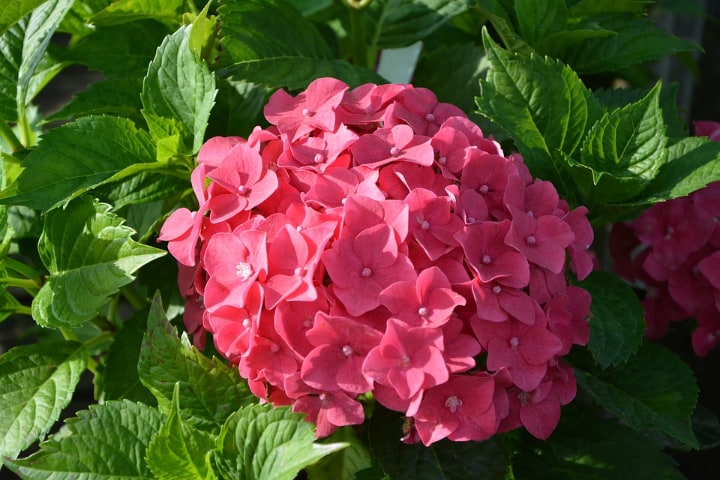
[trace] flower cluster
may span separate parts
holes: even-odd
[[[687,196],[655,204],[633,221],[614,225],[610,240],[610,249],[614,259],[617,273],[628,280],[636,283],[646,291],[642,301],[645,308],[646,336],[657,340],[666,334],[671,322],[679,322],[691,317],[695,318],[698,325],[692,335],[692,343],[695,354],[705,356],[715,347],[720,339],[720,221],[720,182],[715,182]],[[720,141],[720,124],[712,122],[694,122],[697,136],[708,136],[711,140]]]
[[[255,395],[276,405],[290,405],[316,424],[318,437],[331,434],[337,427],[364,422],[361,396],[370,392],[377,402],[408,417],[405,441],[429,444],[441,440],[481,440],[522,425],[537,438],[547,438],[558,423],[561,406],[574,399],[576,387],[572,369],[560,359],[575,345],[587,344],[590,294],[566,281],[566,261],[582,279],[593,267],[587,250],[594,236],[583,206],[571,211],[550,182],[533,179],[519,156],[504,156],[498,143],[490,139],[455,106],[438,102],[432,91],[407,85],[365,85],[352,89],[337,79],[321,78],[295,97],[281,90],[272,95],[264,111],[270,128],[256,128],[248,139],[215,137],[202,146],[192,180],[199,210],[178,209],[165,222],[160,237],[180,264],[179,284],[187,302],[184,319],[196,342],[202,343],[205,331],[211,333],[218,351],[236,365]]]

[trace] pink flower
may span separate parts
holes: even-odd
[[[430,143],[430,138],[418,135],[407,125],[398,125],[394,127],[378,129],[371,135],[361,136],[350,148],[354,163],[358,165],[365,165],[372,168],[377,168],[392,162],[408,162],[426,166],[432,165],[434,158],[434,152]]]
[[[316,432],[317,437],[326,437],[333,433],[338,427],[363,423],[364,417],[364,412],[361,404],[346,393],[340,391],[324,392],[317,395],[306,395],[293,400],[292,411],[307,414],[307,419],[317,425]]]

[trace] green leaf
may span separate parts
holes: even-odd
[[[563,57],[563,61],[570,65],[580,74],[585,74],[615,71],[637,64],[652,61],[662,57],[684,52],[688,52],[701,49],[698,45],[693,42],[676,37],[665,31],[656,27],[651,21],[646,18],[633,15],[619,14],[621,15],[594,15],[593,20],[599,24],[602,28],[616,32],[613,36],[586,39],[567,49]]]
[[[681,480],[685,478],[676,468],[675,461],[646,437],[615,421],[603,418],[592,417],[578,407],[565,406],[559,424],[549,439],[543,442],[534,440],[525,442],[520,450],[513,457],[513,471],[516,478],[524,480],[545,480],[551,471],[553,480],[628,480]]]
[[[322,458],[347,446],[343,443],[334,443],[328,444],[314,443],[315,437],[313,425],[303,420],[303,415],[292,413],[288,407],[274,408],[268,404],[256,405],[245,407],[231,416],[223,427],[218,442],[219,450],[216,454],[215,460],[223,476],[245,480],[293,480],[300,470],[316,462]]]
[[[180,127],[180,134],[184,142],[192,146],[190,152],[178,152],[182,153],[196,153],[203,143],[205,131],[216,93],[214,78],[206,66],[189,47],[190,25],[179,29],[163,41],[148,68],[148,74],[144,79],[141,97],[144,117],[152,116],[154,121],[161,119],[177,120]]]
[[[186,1],[184,0],[116,0],[99,12],[90,18],[90,22],[98,26],[123,24],[136,21],[151,19],[170,24],[179,25]]]
[[[575,372],[578,385],[589,394],[599,405],[615,414],[621,420],[636,430],[651,429],[658,429],[692,448],[697,448],[698,443],[690,426],[690,417],[695,407],[698,395],[698,389],[691,369],[674,354],[660,346],[649,342],[644,342],[636,355],[620,366],[602,370],[592,365],[593,362],[575,363]]]
[[[209,358],[190,345],[186,335],[179,339],[176,331],[168,321],[162,309],[161,300],[157,296],[153,301],[148,321],[148,328],[144,338],[138,366],[141,381],[155,396],[162,411],[170,413],[174,384],[180,383],[180,402],[183,420],[192,426],[205,431],[218,432],[226,419],[237,409],[255,400],[245,381],[240,378],[236,368],[225,365],[217,357]]]
[[[31,82],[38,66],[42,60],[51,38],[55,32],[65,14],[72,6],[75,0],[48,0],[32,12],[25,34],[22,52],[22,60],[19,66],[17,97],[18,106],[27,106],[36,92],[31,87]]]
[[[579,285],[592,295],[590,326],[590,340],[588,346],[598,364],[603,368],[620,365],[636,352],[642,342],[645,329],[644,310],[642,305],[630,286],[614,275],[603,271],[595,270]]]
[[[77,417],[67,420],[64,429],[56,436],[41,444],[38,452],[26,458],[7,463],[8,468],[23,478],[30,480],[45,480],[49,478],[70,478],[80,480],[88,480],[101,478],[130,479],[148,479],[153,477],[144,462],[146,449],[152,437],[162,426],[162,415],[155,409],[140,403],[111,401],[101,405],[92,405],[88,411],[78,412]]]
[[[32,302],[32,314],[37,323],[46,327],[76,327],[93,318],[118,290],[134,280],[133,273],[147,263],[164,255],[164,251],[135,242],[130,237],[136,232],[123,225],[123,219],[109,212],[110,205],[93,202],[88,196],[71,203],[65,210],[56,210],[46,214],[43,233],[40,238],[38,248],[42,261],[49,273],[48,279]]]
[[[143,336],[146,328],[148,310],[144,309],[137,312],[129,319],[124,322],[121,329],[115,335],[108,351],[103,370],[103,374],[95,379],[98,389],[103,392],[104,401],[124,399],[141,402],[151,406],[156,404],[155,398],[141,383],[137,369]]]
[[[456,105],[467,113],[472,112],[475,108],[474,98],[479,92],[479,81],[485,74],[489,67],[489,63],[481,46],[470,44],[439,48],[421,57],[413,77],[413,82],[417,85],[421,85],[432,90],[437,96],[439,100]],[[446,75],[448,71],[454,72],[451,76]]]
[[[267,99],[267,95],[264,88],[248,82],[240,81],[233,81],[229,79],[221,79],[218,83],[218,91],[217,102],[210,119],[207,136],[219,135],[226,136],[232,135],[249,136],[255,126],[262,123],[262,111]]]
[[[585,16],[601,14],[624,13],[628,13],[643,14],[649,6],[653,4],[654,0],[580,0],[570,7],[570,12],[571,16]]]
[[[22,60],[22,47],[28,20],[25,19],[0,35],[0,118],[10,122],[16,122],[18,117],[17,106],[17,88],[20,64]]]
[[[109,77],[122,78],[142,78],[147,72],[148,65],[155,55],[157,47],[171,31],[154,21],[145,20],[119,25],[97,27],[93,33],[85,36],[63,53],[61,59],[74,63],[85,65],[91,70],[97,70]]]
[[[565,0],[547,0],[542,2],[538,2],[534,0],[515,0],[515,10],[519,25],[520,32],[525,40],[531,45],[535,45],[537,41],[553,33],[565,30],[567,18],[567,8]]]
[[[212,480],[216,479],[209,460],[210,456],[208,452],[214,449],[216,441],[214,436],[185,424],[181,419],[179,401],[179,384],[176,384],[173,395],[171,411],[164,425],[156,434],[148,446],[146,453],[146,461],[155,478],[159,480]]]
[[[511,53],[498,47],[484,29],[483,40],[491,67],[486,79],[481,82],[481,95],[476,99],[480,114],[495,122],[510,133],[534,176],[553,182],[564,197],[573,194],[575,187],[570,177],[564,156],[570,156],[575,152],[589,127],[600,114],[600,108],[594,97],[570,68],[550,59],[543,59],[533,55],[529,57]]]
[[[658,83],[643,99],[607,113],[594,125],[583,142],[579,163],[573,162],[573,174],[591,204],[618,203],[633,197],[657,175],[667,158],[665,127],[659,103],[660,84]]]
[[[466,480],[471,477],[486,480],[505,480],[510,464],[510,452],[499,435],[481,442],[455,442],[444,440],[434,443],[429,448],[419,444],[405,444],[399,440],[403,435],[403,417],[399,414],[377,406],[369,423],[369,432],[371,453],[391,479],[414,480]]]
[[[23,162],[24,170],[15,183],[0,193],[0,204],[20,205],[46,210],[54,208],[73,197],[100,184],[125,168],[134,164],[155,161],[154,146],[147,132],[137,129],[130,120],[106,116],[89,116],[49,131],[45,134],[37,148],[32,151]]]
[[[405,47],[425,38],[447,22],[454,16],[464,12],[467,8],[467,2],[463,0],[377,0],[370,3],[368,12],[371,22],[372,41],[371,46],[375,48],[396,48]]]
[[[124,79],[108,79],[92,84],[85,90],[79,93],[67,104],[63,108],[47,117],[44,122],[50,122],[60,120],[75,120],[82,117],[97,115],[111,115],[130,119],[139,125],[143,120],[140,111],[142,107],[139,94],[142,88],[142,79],[126,78]]]
[[[16,347],[0,356],[0,431],[0,458],[16,458],[18,454],[46,434],[58,419],[62,411],[70,402],[81,375],[87,365],[88,353],[80,344],[72,342],[56,342],[54,343],[40,343]]]
[[[46,0],[15,0],[3,6],[3,8],[0,12],[0,34],[4,34],[8,29],[36,8],[42,4]]]
[[[351,427],[342,427],[330,436],[323,440],[322,443],[332,443],[341,442],[348,445],[348,447],[324,457],[314,464],[306,469],[309,480],[355,480],[357,473],[372,466],[371,457],[367,447],[358,437],[355,430]]]
[[[720,144],[701,137],[687,137],[670,146],[666,163],[655,178],[639,196],[636,200],[627,203],[631,204],[650,204],[679,197],[685,196],[715,181],[720,180]]]
[[[321,77],[330,76],[341,79],[352,86],[367,82],[382,82],[381,77],[368,70],[335,58],[327,44],[313,23],[306,19],[285,0],[224,0],[219,10],[224,58],[224,64],[229,67],[221,73],[231,74],[237,78],[273,88],[284,87],[291,89],[305,88],[311,80]]]

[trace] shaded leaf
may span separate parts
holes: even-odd
[[[37,7],[41,5],[46,0],[16,0],[4,5],[3,9],[0,10],[0,35],[4,33],[13,25],[28,14]]]
[[[179,25],[186,0],[115,0],[105,8],[90,18],[90,22],[96,25],[114,25],[127,23],[142,20],[151,19],[166,23]]]
[[[106,114],[130,119],[137,123],[142,122],[142,117],[139,113],[141,106],[139,94],[142,87],[141,79],[125,78],[127,79],[109,79],[91,84],[87,89],[79,93],[67,104],[61,109],[46,118],[46,122],[58,120],[74,120],[86,116]]]
[[[358,472],[370,468],[372,464],[370,453],[367,446],[358,437],[355,430],[351,427],[342,427],[330,436],[322,440],[322,443],[333,443],[340,442],[348,445],[347,447],[324,457],[314,464],[306,469],[309,480],[354,480]]]

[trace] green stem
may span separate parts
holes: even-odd
[[[23,149],[23,146],[19,140],[10,126],[4,121],[0,121],[0,135],[11,148],[12,152],[16,152]]]
[[[372,68],[375,66],[369,64],[367,44],[366,17],[365,9],[371,2],[371,0],[344,0],[345,5],[348,7],[350,18],[350,31],[352,42],[352,57],[355,64]]]
[[[114,332],[109,331],[105,331],[91,338],[84,342],[83,346],[85,350],[90,351],[99,345],[105,342],[110,339],[114,336]]]
[[[65,327],[60,327],[59,330],[65,340],[70,341],[79,341],[79,339],[75,332],[70,329],[71,328]]]
[[[11,277],[3,278],[0,281],[0,282],[10,287],[14,287],[21,288],[26,291],[30,292],[39,290],[40,286],[34,281],[30,279],[22,279]]]
[[[30,307],[25,305],[18,305],[14,308],[14,312],[17,314],[23,315],[32,316],[32,311]]]
[[[2,262],[3,266],[7,269],[17,273],[35,282],[36,286],[39,287],[42,283],[41,275],[34,269],[30,266],[25,263],[15,259],[11,257],[5,257]]]
[[[20,142],[26,147],[34,145],[35,141],[34,134],[30,125],[30,122],[27,113],[26,109],[23,105],[22,108],[18,108],[18,119],[17,126],[19,131],[20,137]]]

